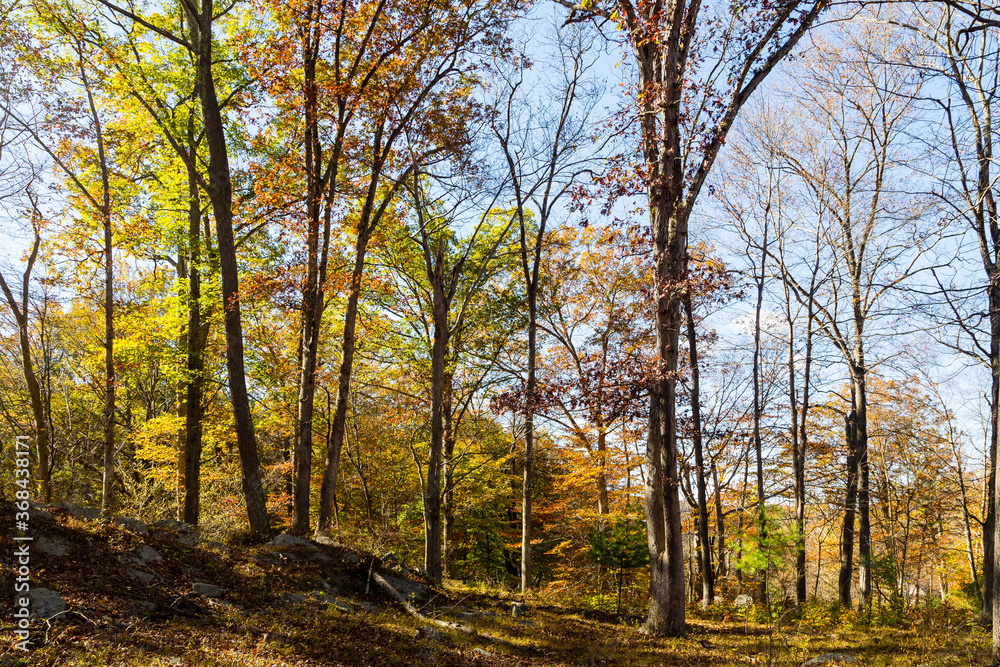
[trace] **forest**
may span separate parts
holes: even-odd
[[[99,510],[100,517],[180,522],[229,545],[259,545],[281,534],[335,543],[397,561],[433,586],[463,586],[630,619],[652,638],[681,637],[715,614],[767,623],[821,609],[871,625],[903,623],[929,611],[964,618],[982,641],[982,664],[1000,664],[1000,591],[996,467],[1000,406],[1000,229],[994,112],[1000,112],[1000,7],[967,0],[867,3],[820,0],[280,0],[0,0],[0,499],[14,511],[60,503]]]

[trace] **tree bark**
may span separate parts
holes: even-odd
[[[198,526],[200,509],[200,474],[204,408],[203,402],[205,361],[205,349],[207,344],[208,324],[202,320],[201,305],[201,270],[202,262],[200,225],[201,221],[201,204],[194,165],[188,164],[189,202],[187,245],[188,260],[187,273],[187,335],[185,395],[184,494],[183,521],[193,526]]]
[[[698,532],[700,545],[702,590],[701,605],[704,610],[714,603],[714,575],[708,527],[707,492],[707,477],[704,462],[700,400],[700,383],[697,344],[697,335],[693,313],[692,297],[689,290],[685,294],[684,301],[689,349],[689,359],[691,379],[692,439],[695,458],[698,514]]]
[[[36,453],[38,465],[37,476],[39,484],[39,495],[44,502],[50,502],[52,497],[50,462],[49,432],[44,403],[32,360],[28,327],[28,297],[31,273],[39,251],[41,236],[37,225],[34,232],[34,239],[25,270],[22,275],[22,288],[20,305],[0,272],[0,285],[6,298],[8,306],[17,326],[19,347],[21,352],[22,370],[27,388],[34,426]]]
[[[199,15],[191,17],[195,28],[192,32],[192,40],[197,57],[200,94],[205,136],[209,155],[209,193],[216,225],[226,339],[226,363],[241,469],[242,485],[251,533],[265,536],[271,529],[260,472],[260,466],[246,381],[238,267],[233,226],[232,203],[232,186],[226,137],[212,69],[212,26],[214,18],[214,0],[203,0]]]
[[[761,400],[760,361],[761,335],[761,314],[764,289],[769,227],[765,216],[761,254],[760,274],[754,276],[757,289],[754,328],[754,339],[752,380],[753,386],[753,434],[756,468],[758,549],[765,555],[765,567],[762,573],[759,588],[759,599],[766,606],[768,602],[768,561],[770,560],[769,547],[767,543],[768,533],[763,465],[761,423],[762,404]]]
[[[838,583],[839,600],[842,606],[851,607],[852,601],[853,558],[855,535],[855,509],[857,501],[857,489],[858,485],[857,474],[856,438],[856,416],[853,410],[845,419],[845,434],[847,453],[847,478],[841,539],[840,564]]]

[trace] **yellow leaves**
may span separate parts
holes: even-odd
[[[136,448],[135,456],[136,460],[145,464],[139,468],[147,479],[157,481],[167,485],[172,485],[177,477],[178,439],[182,431],[182,420],[175,415],[164,414],[144,422],[137,430],[134,437]]]

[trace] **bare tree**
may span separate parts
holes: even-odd
[[[826,0],[796,0],[777,6],[763,4],[731,5],[728,13],[709,13],[700,0],[634,3],[629,0],[577,3],[570,0],[555,0],[570,9],[569,22],[594,18],[618,22],[635,58],[641,180],[647,196],[653,245],[657,371],[651,389],[646,467],[646,511],[651,573],[651,599],[646,629],[654,635],[677,635],[684,632],[684,563],[678,490],[676,400],[676,376],[682,319],[680,305],[685,280],[690,216],[726,137],[745,103],[779,62],[793,49],[827,5]]]

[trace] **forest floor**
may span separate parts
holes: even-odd
[[[30,652],[17,650],[10,606],[14,582],[14,561],[10,548],[3,553],[0,641],[0,667],[25,665],[52,667],[296,667],[342,665],[583,665],[642,667],[648,665],[799,665],[824,654],[839,653],[853,657],[858,665],[989,665],[989,635],[975,625],[970,612],[930,610],[894,627],[871,627],[858,622],[815,615],[766,625],[737,620],[690,619],[685,637],[659,640],[640,632],[637,620],[565,606],[544,605],[529,598],[514,618],[512,596],[486,595],[457,586],[435,589],[398,563],[333,543],[307,545],[290,538],[252,547],[205,541],[178,525],[120,527],[111,522],[76,518],[63,508],[32,512],[31,585],[57,592],[66,609],[49,621],[32,620]],[[373,581],[378,573],[427,617],[453,624],[452,628],[413,616]],[[1,503],[0,525],[14,525],[11,503]]]

